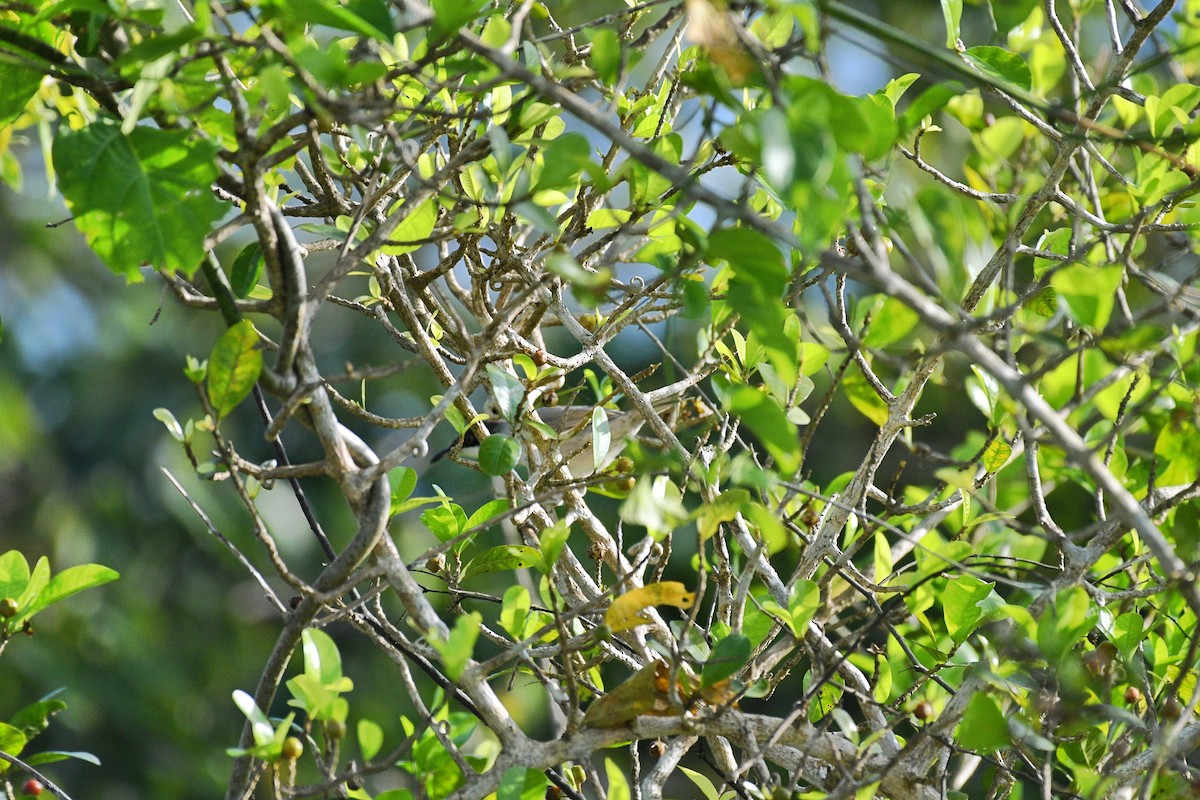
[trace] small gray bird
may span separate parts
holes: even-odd
[[[602,408],[602,416],[608,428],[607,449],[598,459],[595,453],[595,443],[604,441],[604,435],[596,436],[593,421],[596,416],[596,405],[543,406],[536,412],[546,429],[557,437],[560,460],[576,479],[589,477],[611,465],[646,422],[646,418],[638,411],[617,411]],[[651,400],[656,412],[662,413],[683,402],[684,408],[681,416],[686,424],[693,424],[711,413],[699,400],[685,402],[675,393]],[[512,429],[508,422],[497,416],[483,422],[491,433],[511,435]],[[463,437],[461,449],[476,447],[479,443],[473,432],[469,429]],[[456,444],[434,455],[432,460],[437,461],[453,451]]]

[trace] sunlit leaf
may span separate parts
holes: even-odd
[[[695,593],[688,591],[682,583],[671,581],[654,583],[627,592],[613,600],[605,615],[605,622],[613,632],[618,632],[649,623],[651,619],[640,613],[646,608],[656,605],[669,605],[684,609],[690,607],[695,600]]]
[[[212,193],[211,184],[217,178],[216,155],[218,145],[184,131],[138,127],[125,136],[116,120],[101,118],[87,127],[59,135],[54,141],[53,160],[60,188],[90,246],[112,270],[135,282],[141,280],[139,269],[144,264],[191,275],[204,255],[204,237],[212,225],[227,209]]]
[[[259,337],[252,324],[247,320],[242,320],[226,330],[215,344],[210,354],[206,383],[210,400],[218,416],[223,417],[235,408],[252,390],[261,372],[263,359],[262,352],[258,349]]]
[[[68,568],[52,576],[25,613],[25,617],[86,589],[93,588],[118,579],[120,574],[113,569],[96,564],[86,564]]]
[[[364,760],[369,761],[375,757],[381,749],[384,741],[384,734],[381,726],[371,720],[363,718],[358,721],[356,729],[360,752]]]
[[[990,753],[1009,746],[1012,740],[1006,717],[995,700],[986,693],[977,692],[971,699],[961,721],[956,730],[955,737],[960,746],[970,751],[982,753]]]
[[[966,52],[967,57],[979,68],[990,75],[1027,91],[1032,88],[1032,74],[1028,66],[1020,56],[1001,47],[987,46],[970,47]]]

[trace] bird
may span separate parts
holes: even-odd
[[[558,439],[557,458],[549,467],[565,464],[574,479],[584,479],[604,470],[614,462],[647,421],[640,412],[602,409],[609,431],[607,449],[598,460],[593,447],[599,437],[594,435],[593,418],[599,406],[581,405],[545,406],[537,409],[537,416],[542,425],[525,424],[524,427],[537,430],[548,438],[552,436]],[[679,395],[674,393],[652,399],[652,405],[657,413],[664,413],[677,405],[681,405],[680,419],[685,424],[693,424],[712,414],[699,399],[681,400]],[[461,445],[456,443],[434,455],[431,461],[437,461],[454,451],[477,447],[479,442],[472,428],[463,434]],[[498,414],[495,408],[489,408],[493,416],[483,422],[491,434],[512,434],[512,426]]]

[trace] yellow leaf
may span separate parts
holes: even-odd
[[[654,583],[628,592],[615,599],[607,611],[605,617],[605,622],[614,633],[628,630],[643,624],[647,624],[651,621],[639,612],[652,605],[670,605],[682,608],[689,608],[695,600],[695,593],[687,591],[683,583],[672,581],[667,582]]]

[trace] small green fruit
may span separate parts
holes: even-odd
[[[331,740],[341,740],[346,734],[346,727],[345,723],[339,720],[329,720],[325,722],[324,728],[326,736]]]
[[[285,760],[293,761],[299,758],[303,753],[304,747],[302,741],[296,737],[287,737],[282,744],[281,755]]]

